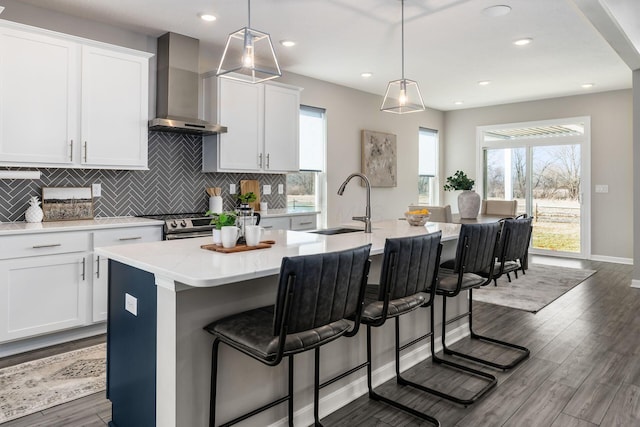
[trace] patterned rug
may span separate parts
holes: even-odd
[[[94,346],[76,350],[0,369],[0,423],[21,417],[94,393],[105,390],[106,376],[106,343]]]
[[[497,280],[498,286],[491,284],[473,291],[473,300],[517,309],[536,313],[571,289],[579,284],[595,273],[597,271],[538,264],[531,264],[525,275],[519,272],[517,280],[511,273],[512,280],[509,284],[506,274]]]

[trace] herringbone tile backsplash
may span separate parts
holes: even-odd
[[[261,185],[270,184],[272,188],[272,195],[261,195],[261,200],[268,202],[270,208],[286,208],[286,196],[277,194],[278,183],[286,186],[286,175],[266,174],[201,173],[202,158],[201,137],[163,132],[149,132],[149,171],[138,171],[41,168],[41,180],[0,180],[0,222],[23,221],[30,196],[41,195],[41,187],[88,187],[95,183],[101,183],[102,196],[94,199],[94,212],[96,217],[128,216],[173,213],[183,213],[204,212],[208,207],[208,197],[205,192],[205,187],[222,187],[225,210],[236,205],[234,196],[229,194],[229,184],[234,183],[238,186],[241,179],[258,179]],[[13,168],[20,171],[24,168]]]

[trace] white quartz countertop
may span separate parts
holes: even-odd
[[[114,217],[110,218],[99,218],[88,220],[55,221],[51,222],[32,223],[22,222],[0,223],[0,236],[9,235],[49,232],[78,231],[88,231],[94,229],[100,229],[130,227],[145,226],[160,226],[164,224],[164,221],[135,217]]]
[[[277,243],[270,248],[225,254],[204,249],[200,246],[212,243],[211,239],[207,237],[96,248],[97,254],[154,274],[156,278],[156,284],[179,290],[175,283],[195,287],[211,287],[261,277],[279,274],[282,257],[330,252],[352,248],[371,243],[371,255],[383,253],[386,238],[418,235],[441,230],[443,234],[442,241],[457,239],[460,228],[459,224],[431,223],[421,227],[415,227],[402,220],[388,220],[373,223],[373,233],[356,232],[334,235],[324,235],[286,230],[266,230],[262,240],[272,239]]]

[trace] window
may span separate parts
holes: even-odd
[[[424,128],[419,128],[419,165],[418,188],[418,203],[428,205],[438,205],[438,182],[437,178],[438,174],[438,131]]]
[[[323,192],[325,180],[326,129],[325,110],[307,106],[300,106],[300,139],[299,143],[300,173],[287,173],[287,207],[292,208],[308,207],[323,211],[324,197]]]

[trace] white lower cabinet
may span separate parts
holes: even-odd
[[[0,261],[0,310],[3,314],[0,318],[0,342],[8,341],[84,325],[87,321],[89,287],[90,281],[88,259],[90,253],[74,253],[68,254],[23,258]]]
[[[162,240],[162,229],[160,225],[96,229],[89,231],[67,231],[21,234],[0,237],[0,344],[23,339],[90,325],[97,322],[104,322],[107,318],[108,260],[93,253],[95,247]]]
[[[306,230],[311,230],[316,228],[316,214],[311,214],[307,215],[297,215],[278,217],[262,217],[260,224],[264,229],[303,231]]]

